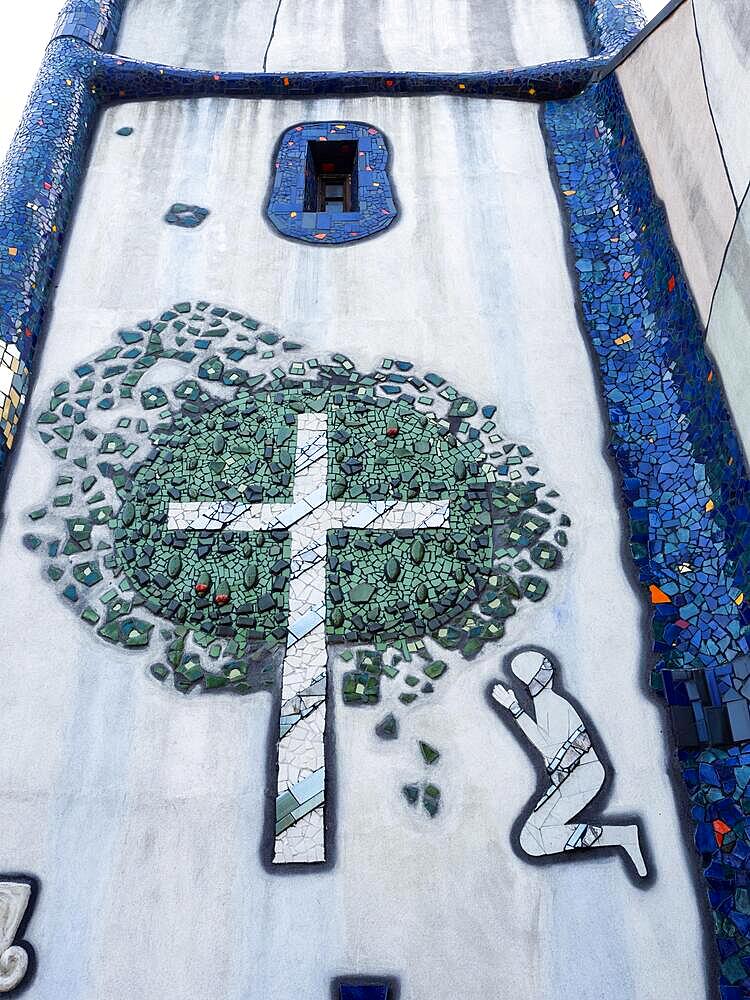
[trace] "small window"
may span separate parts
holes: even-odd
[[[304,210],[308,212],[329,213],[349,213],[358,211],[357,182],[358,141],[349,141],[308,140],[306,169],[305,200]]]
[[[266,210],[269,221],[281,235],[313,245],[339,245],[367,238],[383,231],[395,221],[398,215],[388,171],[389,149],[385,136],[374,126],[364,122],[324,121],[301,123],[291,126],[282,134],[273,161],[274,178]]]

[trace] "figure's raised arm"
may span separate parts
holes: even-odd
[[[518,702],[514,692],[500,683],[496,683],[492,690],[492,698],[509,711],[518,726],[535,748],[542,752],[546,741],[546,737],[543,731],[534,720],[522,708]]]

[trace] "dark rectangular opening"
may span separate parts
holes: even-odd
[[[304,212],[333,213],[354,212],[358,211],[358,193],[357,174],[358,142],[354,140],[327,141],[311,140],[308,144],[306,167]]]

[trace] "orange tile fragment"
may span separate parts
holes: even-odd
[[[721,847],[726,834],[730,832],[731,828],[727,824],[720,820],[714,820],[712,824],[714,831],[717,846]]]
[[[649,588],[651,600],[653,604],[658,604],[671,603],[671,599],[665,592],[655,585],[651,584]]]

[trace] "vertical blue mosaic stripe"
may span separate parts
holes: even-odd
[[[595,352],[609,418],[611,449],[620,469],[630,525],[630,547],[642,582],[649,587],[653,608],[654,686],[662,691],[664,677],[708,678],[706,697],[723,703],[717,680],[723,670],[732,692],[747,678],[749,608],[746,596],[750,547],[750,488],[742,451],[722,396],[720,381],[704,349],[703,331],[672,243],[664,206],[658,202],[616,78],[611,76],[578,97],[546,105],[544,118],[569,227],[585,328]],[[682,750],[679,756],[696,820],[696,845],[702,857],[717,934],[723,1000],[735,1000],[750,995],[750,827],[750,744],[742,743],[729,749]],[[731,735],[709,731],[715,716],[705,716],[705,743],[733,742]]]
[[[590,43],[594,54],[613,54],[626,45],[644,26],[646,22],[639,0],[579,0],[579,4]]]
[[[83,40],[97,50],[108,51],[114,47],[126,1],[127,0],[67,0],[59,15],[52,35],[53,39],[68,36]]]
[[[13,383],[0,415],[0,469],[12,446],[27,394],[37,342],[41,332],[55,272],[77,190],[83,176],[86,154],[101,100],[91,80],[96,51],[114,42],[126,0],[68,0],[60,15],[54,33],[7,156],[0,169],[0,354],[14,366]]]
[[[90,51],[84,43],[66,39],[51,43],[6,159],[0,169],[0,337],[3,341],[15,344],[26,367],[30,368],[50,291],[50,282],[56,266],[76,190],[82,176],[89,135],[95,118],[96,102],[87,81]]]

